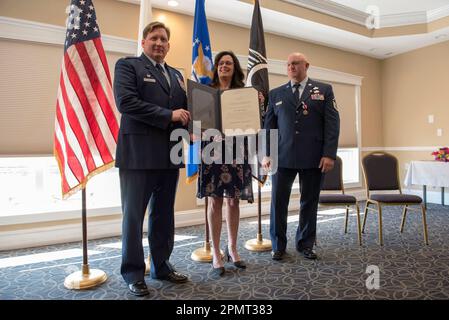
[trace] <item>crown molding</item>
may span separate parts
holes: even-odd
[[[14,40],[26,41],[49,44],[64,46],[66,28],[59,26],[47,24],[31,21],[0,16],[0,38]],[[120,53],[128,55],[135,55],[137,46],[137,41],[129,39],[102,34],[101,37],[105,51],[110,52]]]
[[[361,25],[365,25],[366,20],[369,16],[369,14],[337,3],[324,0],[282,0],[283,2],[287,2],[292,4],[310,9],[348,21],[356,23]]]
[[[430,22],[449,16],[449,5],[447,5],[442,7],[441,7],[427,12],[427,21]]]
[[[366,21],[370,14],[347,6],[325,0],[282,0],[282,1],[317,11],[332,16],[361,25],[366,25]],[[379,26],[380,28],[401,26],[419,24],[424,24],[449,16],[449,5],[447,5],[439,8],[427,11],[407,12],[409,13],[379,15]]]
[[[397,14],[380,15],[379,20],[379,28],[391,27],[395,27],[408,25],[423,24],[427,24],[427,14],[424,10],[419,12],[413,12]]]

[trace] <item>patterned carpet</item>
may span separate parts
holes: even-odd
[[[202,246],[204,231],[202,226],[180,228],[176,229],[177,239],[171,261],[179,271],[189,274],[191,281],[186,284],[176,285],[163,281],[146,279],[151,294],[141,299],[128,294],[127,288],[120,275],[120,237],[89,241],[89,261],[91,268],[104,270],[109,279],[102,285],[94,289],[81,291],[65,289],[63,283],[66,276],[79,269],[82,259],[79,253],[82,244],[74,243],[11,251],[0,252],[0,300],[42,299],[49,300],[120,300],[135,299],[168,300],[217,300],[228,299],[237,300],[364,299],[372,300],[397,299],[449,299],[449,208],[431,203],[428,208],[428,225],[430,246],[423,246],[421,216],[414,211],[409,214],[404,233],[399,234],[400,216],[400,207],[386,207],[384,211],[384,247],[377,245],[377,217],[372,213],[368,218],[366,232],[363,236],[363,247],[358,247],[355,216],[351,214],[347,234],[343,233],[344,213],[339,209],[322,208],[319,212],[317,250],[320,260],[312,261],[306,260],[294,250],[294,236],[297,224],[297,215],[291,214],[288,229],[289,236],[288,257],[282,262],[272,261],[269,252],[251,252],[243,248],[244,241],[256,237],[257,227],[256,219],[242,220],[239,232],[241,256],[248,262],[247,270],[238,270],[228,263],[226,275],[219,278],[209,275],[211,264],[193,262],[190,257],[192,251]],[[366,285],[369,274],[365,272],[370,265],[378,266],[380,272],[379,289],[368,289]],[[263,222],[263,236],[268,239],[268,221]],[[41,262],[32,263],[26,259],[32,256]],[[46,253],[52,253],[54,257],[47,258]],[[221,239],[226,239],[225,228]]]

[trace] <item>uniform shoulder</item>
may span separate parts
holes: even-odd
[[[332,85],[328,83],[323,82],[311,79],[310,79],[309,83],[310,83],[315,86],[318,86],[324,88],[332,88]]]
[[[140,59],[139,57],[131,56],[126,56],[128,57],[123,57],[118,60],[117,59],[117,63],[123,63],[127,64],[125,63],[133,64],[139,61],[140,61]]]
[[[283,90],[288,84],[284,84],[282,85],[272,89],[271,92],[272,93],[274,94],[279,92]]]

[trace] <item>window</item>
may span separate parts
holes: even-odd
[[[37,157],[32,156],[28,157],[4,157],[0,158],[0,195],[0,217],[4,217],[18,215],[25,215],[37,213],[62,212],[81,209],[81,192],[77,193],[66,200],[62,200],[59,169],[56,161],[53,156],[45,156]],[[120,193],[118,171],[115,167],[98,175],[92,177],[88,184],[87,190],[87,205],[89,209],[116,207],[120,208]]]

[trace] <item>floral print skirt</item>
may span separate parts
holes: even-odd
[[[204,161],[200,164],[198,182],[198,188],[197,197],[202,198],[206,196],[211,197],[218,197],[235,198],[245,200],[251,203],[254,201],[252,186],[252,178],[251,167],[248,162],[247,145],[247,141],[245,141],[243,153],[244,154],[243,163],[237,163],[236,156],[236,147],[234,139],[233,150],[234,150],[232,163],[228,164],[225,164],[225,155],[215,151],[212,157],[215,161],[207,165]],[[211,142],[202,142],[202,150]],[[225,145],[223,141],[222,150],[225,150]],[[219,163],[218,159],[221,159],[221,163]]]

